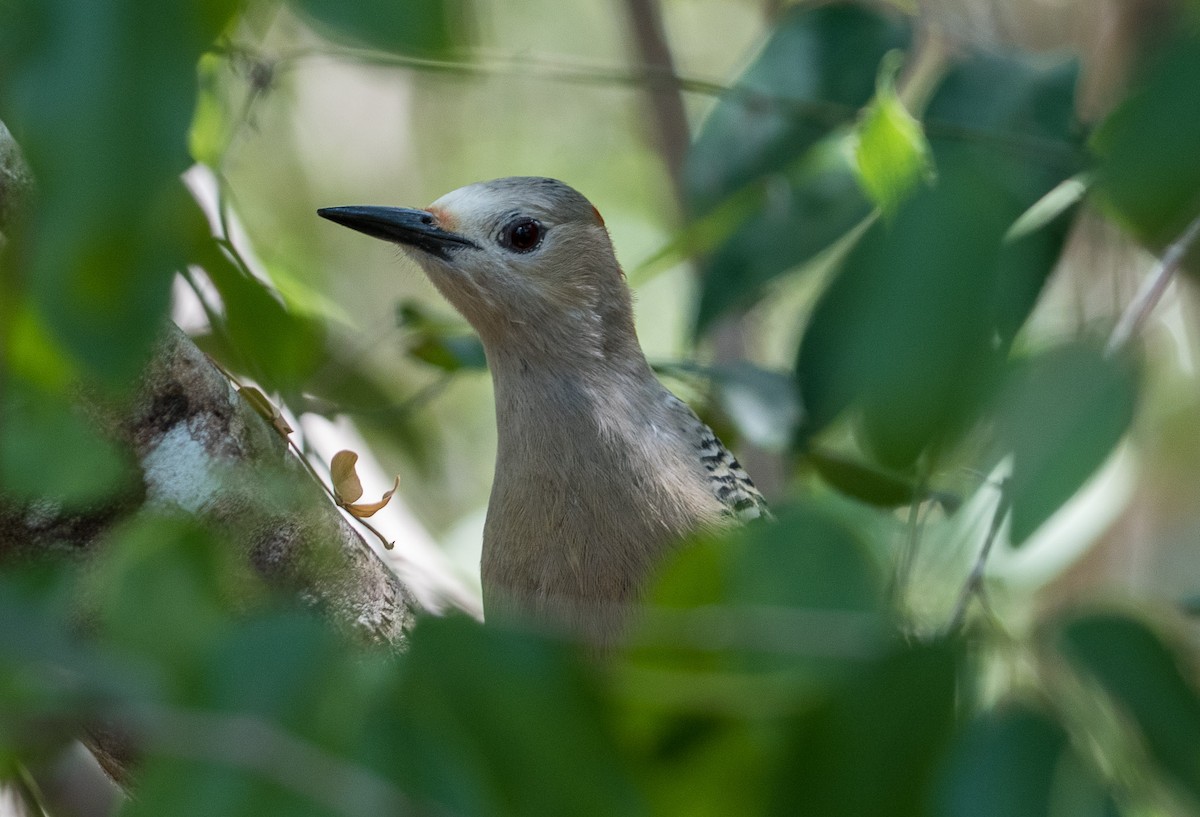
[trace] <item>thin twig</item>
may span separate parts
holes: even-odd
[[[1106,356],[1112,357],[1126,347],[1132,338],[1140,332],[1150,314],[1161,299],[1191,246],[1200,236],[1200,216],[1197,216],[1180,236],[1166,248],[1151,274],[1144,279],[1135,296],[1123,312],[1108,341],[1105,351]]]
[[[915,485],[906,523],[906,533],[905,542],[892,579],[891,596],[893,604],[897,604],[903,599],[907,587],[910,582],[913,568],[915,563],[928,510],[927,502],[930,498],[928,490],[928,468],[923,468]]]
[[[998,487],[1000,495],[985,541],[973,565],[967,580],[960,593],[952,614],[943,634],[948,635],[961,629],[971,600],[982,593],[983,579],[987,561],[1001,527],[1011,507],[1010,477],[1005,477]]]

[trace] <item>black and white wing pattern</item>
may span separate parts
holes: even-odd
[[[702,422],[688,405],[674,395],[670,395],[671,409],[680,415],[688,426],[689,435],[695,440],[697,457],[708,474],[713,493],[726,508],[729,516],[743,523],[758,518],[771,518],[767,503],[746,471],[706,424]]]

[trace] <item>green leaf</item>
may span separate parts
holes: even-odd
[[[1015,52],[1007,54],[975,53],[951,69],[932,98],[924,117],[925,127],[938,167],[966,161],[990,170],[990,183],[997,207],[1014,222],[1000,255],[996,328],[1005,350],[1030,314],[1062,250],[1078,207],[1067,197],[1057,200],[1049,194],[1082,170],[1088,161],[1083,147],[1084,132],[1075,118],[1075,90],[1080,79],[1077,60]],[[1028,211],[1044,199],[1049,199],[1038,214],[1038,230]]]
[[[222,57],[213,53],[203,54],[197,65],[198,83],[197,103],[189,133],[189,153],[195,161],[215,169],[220,166],[233,134],[231,114],[220,84],[221,76],[228,62]]]
[[[933,188],[916,190],[886,221],[872,225],[842,263],[843,268],[818,302],[801,344],[796,372],[809,416],[803,436],[815,434],[853,405],[859,409],[864,433],[873,453],[887,466],[906,467],[930,445],[951,439],[970,423],[1008,346],[1027,318],[1059,254],[1074,212],[1069,208],[1040,230],[1003,240],[1013,222],[1035,202],[1079,168],[1080,155],[1073,117],[1073,90],[1078,71],[1075,63],[1016,56],[974,55],[950,71],[930,103],[925,121],[938,169],[938,181]]]
[[[822,451],[811,451],[806,454],[806,461],[810,463],[825,481],[842,493],[872,505],[883,507],[899,507],[912,503],[919,489],[914,482],[899,475]]]
[[[772,806],[765,813],[774,815],[810,814],[825,817],[854,817],[884,813],[892,817],[925,817],[933,793],[939,765],[955,724],[957,657],[955,650],[944,643],[900,649],[882,659],[860,668],[845,684],[835,688],[827,698],[795,719],[786,749],[777,767]]]
[[[1137,381],[1134,372],[1126,362],[1104,358],[1100,350],[1090,345],[1074,344],[1060,347],[1015,364],[997,399],[997,432],[999,451],[1012,451],[1014,466],[1009,488],[1012,504],[1011,541],[1021,544],[1085,483],[1086,479],[1104,462],[1126,431],[1133,418],[1137,395]]]
[[[689,210],[700,217],[750,182],[788,166],[835,129],[852,121],[873,93],[878,61],[890,50],[906,47],[910,34],[907,22],[858,4],[842,2],[816,7],[792,6],[781,17],[759,56],[710,114],[688,156],[685,177]]]
[[[25,382],[9,378],[0,394],[0,496],[10,501],[40,503],[35,515],[41,515],[43,524],[64,511],[86,511],[94,508],[100,501],[135,495],[141,490],[132,455],[101,434],[100,429],[80,410],[68,404],[60,393],[47,392]],[[88,523],[88,513],[66,519],[71,524],[82,525]]]
[[[852,163],[842,144],[842,133],[872,96],[879,60],[890,50],[906,47],[911,33],[906,20],[852,2],[817,6],[793,5],[782,17],[759,56],[709,116],[687,158],[685,177],[687,205],[693,218],[704,218],[735,196],[747,196],[751,207],[738,209],[742,221],[701,265],[702,283],[696,323],[699,333],[728,309],[753,303],[772,279],[812,259],[868,216],[872,209],[856,180]]]
[[[842,270],[818,301],[802,341],[797,366],[799,386],[808,413],[804,434],[816,433],[856,401],[874,452],[888,466],[906,466],[929,444],[954,432],[977,403],[996,360],[992,342],[999,245],[1009,220],[998,210],[987,173],[965,165],[943,169],[937,186],[916,191],[889,220],[876,222],[846,257]]]
[[[1111,798],[1100,782],[1094,779],[1074,752],[1062,727],[1040,712],[1021,705],[1004,705],[999,710],[986,712],[971,719],[956,739],[943,774],[942,789],[936,813],[941,817],[1036,817],[1040,815],[1068,814],[1078,817],[1104,817],[1115,813]]]
[[[1193,798],[1200,799],[1200,701],[1184,656],[1141,622],[1116,614],[1096,614],[1068,622],[1062,633],[1064,651],[1077,667],[1094,678],[1133,720],[1153,760],[1161,769],[1189,791]]]
[[[606,719],[608,708],[580,661],[566,646],[526,634],[494,627],[485,628],[463,617],[425,618],[414,632],[394,699],[378,719],[366,725],[370,739],[399,749],[387,768],[415,797],[437,802],[452,813],[466,815],[583,815],[646,814]],[[388,736],[403,735],[401,745]]]
[[[430,56],[446,55],[467,39],[468,29],[467,13],[468,5],[464,0],[425,0],[402,2],[394,0],[359,0],[355,3],[338,0],[291,0],[291,5],[311,19],[319,29],[334,38],[389,52]]]
[[[1076,59],[1016,52],[1004,53],[975,52],[949,70],[927,106],[923,119],[936,164],[961,160],[964,154],[983,166],[989,166],[1004,195],[1022,212],[1064,180],[1078,173],[1088,161],[1083,146],[1085,133],[1075,118],[1075,90],[1079,81],[1079,65]]]
[[[891,52],[881,63],[875,99],[865,113],[856,133],[855,156],[858,179],[871,200],[887,214],[892,213],[900,201],[923,179],[928,180],[933,172],[930,150],[920,123],[909,113],[895,91],[895,77],[903,57],[899,52]]]
[[[1190,35],[1153,50],[1149,64],[1144,66],[1129,97],[1098,128],[1092,143],[1101,160],[1098,172],[1098,190],[1106,203],[1140,240],[1156,249],[1168,243],[1200,214],[1200,108],[1191,103],[1200,84],[1200,39]]]
[[[754,191],[751,204],[742,221],[700,266],[701,286],[695,330],[701,332],[728,310],[751,305],[762,296],[765,288],[776,278],[814,259],[870,216],[872,207],[855,178],[850,157],[844,149],[840,134],[816,146],[798,164],[780,173],[760,191]]]
[[[281,297],[264,283],[235,264],[217,243],[199,209],[192,205],[188,239],[189,261],[202,268],[219,293],[224,309],[219,325],[213,329],[227,335],[230,343],[210,345],[213,351],[231,353],[232,357],[219,359],[222,364],[233,371],[248,375],[269,389],[293,399],[326,361],[326,329],[323,323],[306,313],[288,308]]]
[[[481,342],[473,333],[465,332],[461,326],[438,320],[427,313],[425,309],[415,302],[408,301],[398,304],[396,312],[397,325],[408,332],[407,347],[408,353],[415,358],[449,373],[465,370],[486,370],[486,357]]]
[[[23,276],[42,315],[63,346],[91,372],[114,384],[133,376],[145,358],[167,309],[173,274],[184,262],[182,243],[188,199],[178,177],[188,162],[186,141],[195,99],[196,59],[226,24],[237,4],[232,0],[192,0],[151,4],[130,0],[79,3],[68,0],[17,3],[0,36],[0,92],[9,124],[18,135],[38,181],[37,210],[24,229]]]

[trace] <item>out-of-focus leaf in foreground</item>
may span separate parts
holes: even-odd
[[[1034,815],[1069,814],[1075,817],[1116,817],[1117,813],[1110,795],[1075,753],[1063,728],[1047,715],[1023,705],[1002,703],[997,709],[980,714],[964,725],[956,738],[946,765],[936,812],[939,817],[1030,817]]]
[[[193,0],[149,4],[128,0],[81,3],[66,0],[9,3],[0,43],[0,100],[32,166],[38,185],[36,210],[24,229],[23,276],[50,329],[89,372],[114,382],[131,376],[144,358],[166,310],[173,273],[185,260],[182,244],[188,200],[177,175],[188,165],[186,138],[195,100],[196,60],[226,24],[237,4],[232,0]]]
[[[1118,614],[1099,613],[1069,621],[1062,631],[1063,649],[1078,669],[1095,679],[1132,720],[1153,760],[1180,785],[1188,791],[1195,802],[1200,802],[1200,701],[1191,668],[1185,658],[1142,622]]]
[[[1060,347],[1014,364],[997,398],[997,428],[1000,451],[1013,454],[1013,470],[1010,485],[1012,508],[1011,540],[1017,545],[1025,541],[1046,519],[1074,494],[1111,453],[1132,421],[1137,395],[1137,379],[1128,361],[1104,358],[1096,347],[1080,344]]]
[[[818,432],[852,405],[858,407],[867,444],[882,463],[895,467],[906,467],[930,445],[951,439],[969,424],[1014,336],[1028,316],[1060,251],[1073,213],[1069,208],[1038,230],[1009,236],[1009,227],[1039,199],[1079,168],[1079,136],[1073,120],[1073,90],[1078,66],[1070,62],[973,54],[949,72],[928,106],[925,122],[937,167],[937,181],[931,188],[915,190],[886,220],[873,224],[842,262],[840,272],[821,297],[808,324],[798,358],[797,375],[808,413],[802,439]]]
[[[688,210],[693,217],[701,218],[749,186],[753,205],[741,213],[744,220],[705,261],[696,328],[702,330],[727,309],[752,302],[770,280],[812,258],[865,217],[872,209],[856,182],[852,165],[834,134],[852,122],[873,94],[878,62],[888,51],[906,48],[911,33],[903,18],[854,3],[835,3],[814,8],[798,5],[786,11],[761,53],[709,116],[688,156],[685,176]]]
[[[1139,240],[1156,249],[1168,243],[1200,214],[1200,107],[1192,103],[1200,83],[1200,37],[1194,32],[1153,51],[1131,94],[1098,129],[1091,143],[1101,159],[1098,176],[1098,188],[1103,200]]]

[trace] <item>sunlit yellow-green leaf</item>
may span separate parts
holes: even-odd
[[[881,66],[875,99],[867,110],[858,130],[855,146],[855,164],[860,183],[871,200],[889,214],[920,180],[931,178],[932,168],[930,150],[921,125],[908,111],[896,92],[894,78],[902,56],[899,52],[891,52],[884,60]]]

